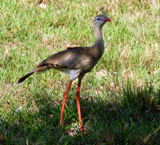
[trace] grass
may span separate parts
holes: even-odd
[[[48,144],[107,144],[111,145],[118,144],[160,144],[160,22],[160,4],[158,0],[132,1],[109,1],[100,0],[86,1],[81,0],[71,1],[60,1],[44,0],[40,1],[28,0],[0,0],[0,7],[1,14],[0,21],[0,44],[1,48],[0,53],[0,78],[1,82],[0,87],[0,143],[4,145],[15,144]],[[105,53],[94,69],[84,77],[82,81],[81,96],[81,105],[83,122],[86,134],[82,134],[77,130],[78,118],[75,99],[75,93],[77,85],[76,80],[72,85],[65,109],[63,126],[59,130],[59,121],[61,105],[64,91],[69,80],[69,76],[54,70],[44,73],[35,74],[17,87],[13,85],[19,78],[28,72],[44,59],[49,56],[68,47],[93,45],[94,41],[92,22],[95,16],[101,13],[102,9],[106,11],[112,22],[106,24],[103,28],[103,36],[105,44]]]

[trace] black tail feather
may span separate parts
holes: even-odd
[[[35,72],[33,71],[31,71],[25,75],[18,80],[15,84],[16,85],[17,85],[22,82],[27,78]]]

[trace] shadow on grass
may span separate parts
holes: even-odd
[[[136,88],[130,85],[127,85],[120,94],[116,95],[113,91],[109,96],[102,96],[95,98],[87,98],[82,97],[81,102],[82,115],[85,131],[86,133],[82,135],[79,131],[76,132],[74,127],[75,135],[68,135],[68,132],[71,132],[74,124],[79,122],[78,121],[76,103],[75,99],[72,98],[67,100],[64,116],[64,128],[59,129],[59,118],[60,114],[61,104],[54,102],[52,96],[47,96],[44,90],[40,94],[36,92],[33,99],[36,103],[35,107],[31,102],[26,105],[26,109],[11,111],[8,113],[5,119],[1,119],[1,124],[0,131],[3,136],[6,140],[0,140],[1,144],[46,144],[103,144],[139,144],[137,145],[146,144],[159,144],[160,142],[160,90],[155,91],[153,87],[147,85],[142,88]],[[111,97],[115,97],[115,101],[113,102]],[[75,96],[71,92],[69,96]],[[30,107],[32,107],[32,111],[30,111]],[[66,133],[62,133],[64,129]]]

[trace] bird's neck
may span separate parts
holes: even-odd
[[[94,31],[95,39],[95,44],[103,43],[102,32],[102,28],[100,27],[94,27]]]
[[[102,35],[102,27],[94,27],[95,43],[95,48],[99,49],[98,50],[99,56],[101,57],[104,51],[104,43]]]

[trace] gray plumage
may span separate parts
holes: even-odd
[[[79,80],[81,80],[85,74],[91,70],[96,64],[103,54],[104,50],[104,44],[102,34],[102,27],[105,23],[107,21],[111,21],[109,18],[103,15],[99,15],[95,17],[93,24],[94,29],[95,43],[93,46],[89,47],[80,47],[68,48],[49,57],[41,62],[36,68],[32,70],[28,73],[19,79],[15,85],[17,85],[22,82],[31,75],[36,72],[41,71],[45,71],[50,69],[53,68],[63,72],[71,74],[70,75],[70,80],[73,80],[77,78],[77,76]]]

